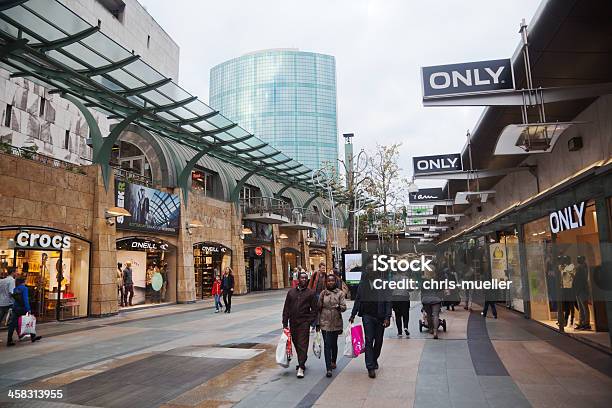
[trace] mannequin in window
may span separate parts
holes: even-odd
[[[577,256],[577,262],[576,273],[573,282],[573,288],[579,311],[579,322],[575,329],[578,330],[591,330],[590,321],[590,312],[588,302],[589,291],[588,284],[588,266],[584,256]]]
[[[563,256],[559,268],[561,274],[563,311],[563,319],[564,325],[573,325],[574,317],[575,297],[573,289],[573,282],[576,271],[575,272],[575,267],[571,260],[571,256]]]

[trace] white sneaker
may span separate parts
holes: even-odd
[[[215,313],[219,313],[220,312],[218,308],[215,312]]]
[[[304,378],[304,370],[301,368],[299,368],[297,372],[297,378]]]

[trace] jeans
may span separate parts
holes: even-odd
[[[331,364],[336,363],[338,351],[338,337],[341,332],[339,331],[327,331],[321,330],[324,344],[324,353],[326,368],[327,370],[331,370]]]
[[[403,324],[403,328],[408,329],[409,321],[410,301],[400,301],[398,302],[393,302],[392,306],[395,316],[395,318],[398,334],[402,334],[402,322]]]
[[[483,312],[484,317],[488,316],[487,315],[489,306],[490,306],[494,317],[497,317],[496,303],[493,301],[485,301]]]
[[[117,287],[118,293],[118,297],[120,306],[124,306],[123,302],[124,298],[124,290],[123,285],[118,285]]]
[[[134,295],[134,288],[133,284],[126,284],[125,286],[124,284],[123,299],[123,305],[126,306],[132,306],[132,302]]]
[[[225,307],[226,311],[231,311],[231,300],[233,292],[229,291],[224,291],[223,294],[223,300]]]
[[[424,304],[423,307],[427,315],[427,324],[430,331],[433,331],[433,335],[437,335],[439,324],[439,315],[441,307],[441,303],[437,303],[435,304]]]
[[[576,298],[579,310],[579,326],[590,326],[590,312],[587,301],[588,297],[586,294],[582,295],[578,294]]]
[[[290,329],[292,341],[295,348],[298,359],[298,366],[303,369],[305,368],[305,363],[307,359],[308,349],[309,344],[310,326],[310,322],[305,322],[295,325],[290,325]]]
[[[9,306],[0,306],[0,326],[4,324],[7,316],[8,315],[11,308],[10,304]]]
[[[363,315],[362,319],[365,335],[365,355],[366,369],[371,370],[375,369],[378,365],[378,359],[382,349],[384,332],[385,328],[383,325],[383,320],[369,315]]]
[[[221,299],[221,295],[217,294],[215,294],[214,297],[215,303],[215,307],[218,312],[222,306]]]

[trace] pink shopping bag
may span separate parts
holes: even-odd
[[[357,356],[364,352],[365,352],[365,344],[363,332],[363,328],[361,324],[351,325],[351,336],[353,348],[354,356]]]

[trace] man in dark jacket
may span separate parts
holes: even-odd
[[[290,290],[286,297],[283,310],[282,323],[284,328],[290,328],[291,336],[298,357],[297,378],[304,378],[305,365],[309,344],[309,327],[317,320],[318,300],[314,291],[308,288],[308,275],[304,272],[300,272],[298,280],[298,286]]]
[[[14,332],[18,327],[19,317],[23,316],[27,313],[31,312],[30,304],[28,296],[28,289],[25,285],[25,279],[21,278],[17,278],[15,283],[15,287],[13,294],[14,302],[10,321],[8,327],[8,333],[7,346],[14,346],[15,344],[12,338]],[[42,337],[35,334],[30,334],[31,342],[39,341]]]
[[[590,321],[590,312],[588,304],[588,297],[589,293],[588,282],[588,267],[584,256],[577,256],[577,264],[576,273],[573,280],[573,288],[578,306],[579,310],[579,324],[574,328],[577,330],[591,330]]]
[[[374,289],[373,285],[374,279],[378,277],[373,274],[380,274],[376,272],[363,273],[358,289],[349,321],[353,323],[356,315],[362,316],[365,338],[365,357],[366,367],[370,378],[376,378],[376,371],[379,367],[378,360],[382,349],[384,330],[389,326],[392,310],[389,293],[387,291]]]
[[[221,285],[223,300],[225,307],[225,313],[231,313],[232,301],[232,297],[234,290],[235,282],[232,270],[228,267],[226,267],[222,280]]]
[[[123,296],[123,306],[132,306],[132,302],[134,295],[134,290],[133,273],[131,267],[131,261],[127,261],[125,264],[126,266],[123,272],[123,283],[124,287]]]

